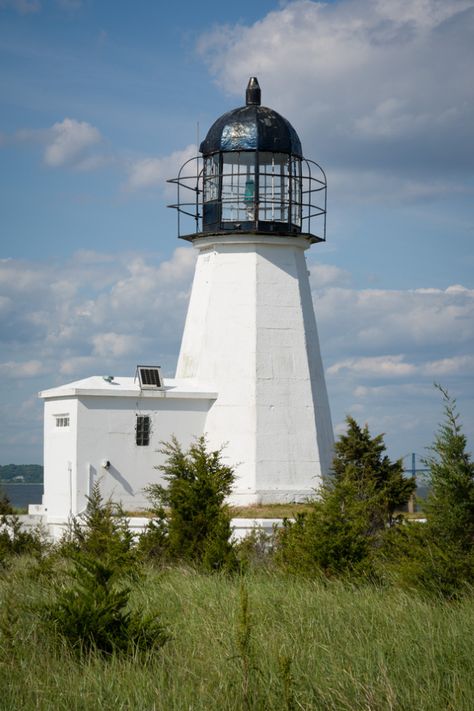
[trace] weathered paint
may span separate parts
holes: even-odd
[[[304,252],[311,245],[308,238],[233,234],[235,235],[200,237],[194,241],[198,256],[192,292],[177,369],[177,378],[213,382],[219,395],[206,416],[205,429],[212,447],[227,443],[225,456],[236,468],[238,478],[232,499],[236,503],[302,500],[315,492],[329,468],[333,442],[333,435],[321,356]]]

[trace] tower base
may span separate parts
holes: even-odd
[[[250,503],[291,502],[312,496],[329,470],[332,456],[333,435],[312,299],[304,253],[311,243],[308,237],[252,234],[231,234],[223,236],[200,236],[193,241],[198,253],[195,275],[178,364],[176,378],[211,382],[219,395],[206,416],[205,431],[211,448],[219,448],[224,444],[223,460],[235,467],[237,478],[232,500]]]

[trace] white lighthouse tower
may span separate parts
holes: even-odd
[[[156,470],[165,462],[161,444],[175,436],[184,448],[203,432],[214,449],[226,444],[224,455],[236,469],[237,479],[231,502],[237,504],[298,501],[312,495],[330,468],[333,434],[304,251],[325,238],[326,180],[321,167],[303,157],[299,138],[289,122],[274,111],[260,105],[260,89],[254,77],[247,87],[246,105],[222,116],[213,124],[200,148],[202,155],[182,167],[177,182],[179,223],[192,218],[194,232],[179,231],[197,250],[196,271],[175,379],[162,377],[158,366],[137,366],[135,376],[94,376],[40,392],[44,404],[44,492],[42,504],[30,506],[30,512],[41,516],[50,528],[60,527],[84,510],[93,485],[99,481],[103,495],[121,502],[128,511],[147,507],[146,486],[161,476]],[[193,195],[191,204],[182,200],[183,193]],[[198,166],[191,176],[189,166]]]
[[[222,115],[212,126],[200,147],[196,174],[191,178],[188,163],[173,182],[178,184],[178,209],[180,237],[191,241],[198,253],[195,275],[176,374],[180,382],[210,382],[218,394],[206,417],[204,429],[212,448],[226,443],[225,457],[236,466],[237,484],[232,498],[234,504],[297,501],[312,495],[329,469],[332,453],[333,433],[305,255],[310,245],[325,240],[326,178],[319,165],[303,157],[300,140],[290,123],[276,112],[261,105],[258,79],[250,78],[246,93],[246,105]],[[194,233],[182,234],[183,215],[191,215],[195,221]],[[193,203],[181,199],[186,188],[192,189]],[[319,236],[311,232],[312,224],[319,224]]]

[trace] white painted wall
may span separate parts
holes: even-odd
[[[96,376],[40,393],[45,401],[45,491],[42,507],[49,521],[62,520],[83,510],[93,483],[100,478],[104,495],[121,501],[127,510],[137,510],[147,505],[142,488],[160,477],[155,467],[163,461],[158,447],[174,434],[185,448],[194,437],[206,432],[211,448],[227,444],[223,458],[236,468],[237,482],[231,501],[237,504],[301,500],[312,495],[329,468],[334,440],[304,251],[311,245],[306,237],[237,234],[196,239],[194,243],[199,253],[175,380],[166,381],[164,391],[141,391],[134,378],[119,378],[110,383]],[[135,445],[136,414],[150,415],[152,423],[150,446],[142,447]],[[55,415],[69,414],[70,428],[56,428]],[[111,461],[108,470],[101,466],[105,460]]]
[[[213,401],[211,396],[175,397],[161,393],[154,398],[152,391],[123,394],[90,394],[91,390],[77,388],[77,396],[68,398],[43,395],[45,399],[45,492],[43,498],[43,512],[49,521],[63,520],[71,514],[75,515],[84,510],[93,483],[100,479],[102,494],[122,503],[126,510],[138,510],[148,505],[143,489],[151,482],[163,481],[155,467],[163,463],[163,455],[158,451],[162,442],[168,442],[174,434],[182,446],[187,448],[195,436],[199,436],[204,430],[205,417]],[[136,446],[136,415],[148,415],[151,419],[150,445]],[[70,428],[55,428],[55,413],[68,413],[70,417]],[[103,467],[104,461],[111,462],[108,470]]]
[[[83,397],[78,400],[78,425],[79,431],[77,460],[78,482],[78,511],[85,507],[89,485],[101,477],[101,489],[104,495],[122,503],[127,510],[146,508],[147,502],[143,490],[145,486],[152,482],[162,481],[160,473],[155,467],[163,462],[163,456],[159,451],[162,442],[169,442],[173,433],[184,448],[188,447],[194,437],[203,431],[205,417],[210,405],[208,400],[183,400],[140,398],[113,398],[99,397]],[[137,446],[135,435],[136,415],[149,415],[151,420],[150,446]],[[110,461],[110,469],[104,470],[101,465],[104,460]]]
[[[77,510],[76,480],[77,470],[77,399],[72,397],[45,401],[44,412],[44,485],[43,506],[54,515],[60,515],[67,518],[73,512]],[[67,414],[70,418],[70,424],[68,428],[56,428],[56,416]]]
[[[211,445],[216,447],[228,441],[224,455],[237,467],[238,480],[232,500],[237,503],[300,500],[312,494],[329,468],[333,441],[330,414],[304,252],[310,245],[308,238],[233,234],[197,238],[193,244],[199,251],[192,293],[175,377],[213,381],[219,396],[206,417],[205,428]]]

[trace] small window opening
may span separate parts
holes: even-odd
[[[69,427],[70,423],[70,419],[69,415],[65,414],[66,415],[57,415],[55,416],[56,422],[56,427],[59,428],[65,428]]]
[[[148,446],[150,438],[150,416],[137,415],[136,424],[136,446]]]

